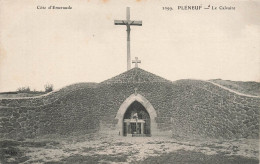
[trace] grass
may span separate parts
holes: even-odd
[[[184,142],[174,141],[170,139],[166,140],[166,139],[159,140],[151,138],[148,139],[144,138],[139,138],[135,141],[128,138],[124,138],[112,139],[108,137],[100,139],[92,140],[92,137],[87,136],[84,141],[84,137],[80,137],[80,142],[79,143],[75,137],[71,143],[70,138],[66,139],[58,139],[60,141],[44,139],[35,141],[31,140],[18,141],[10,140],[4,140],[0,141],[0,163],[44,163],[48,164],[93,163],[135,163],[139,164],[142,163],[147,164],[160,163],[191,164],[251,164],[260,163],[255,154],[253,157],[251,153],[258,154],[258,147],[251,147],[254,142],[251,142],[251,146],[243,148],[243,146],[237,145],[237,142],[229,142],[230,145],[226,146],[221,141],[221,145],[217,145],[218,141],[214,142],[200,142],[195,144],[192,142]],[[237,152],[238,148],[241,149]],[[245,154],[241,153],[241,152],[247,153]]]
[[[23,150],[22,152],[19,148],[11,146],[7,146],[9,147],[3,147],[5,148],[1,147],[0,150],[0,162],[3,163],[21,163],[26,161],[30,158],[26,156],[25,157]]]
[[[86,156],[80,155],[73,155],[69,157],[65,158],[58,162],[56,161],[52,161],[45,163],[48,164],[61,164],[59,163],[66,164],[81,164],[100,163],[117,162],[126,162],[126,155],[119,154],[113,155],[101,155],[97,154],[95,155],[84,155]]]
[[[258,164],[260,160],[255,159],[238,156],[227,156],[216,154],[218,155],[206,155],[200,152],[190,151],[180,150],[176,152],[167,153],[163,154],[162,155],[153,157],[151,156],[142,161],[139,161],[135,163],[150,164],[162,164],[160,163],[169,164],[173,164],[171,163],[178,164]]]
[[[203,144],[200,146],[206,146],[210,148],[221,149],[226,148],[224,146],[211,144]]]
[[[97,149],[90,147],[84,147],[82,151],[82,152],[86,152],[95,151]]]
[[[35,142],[31,141],[23,141],[7,140],[4,140],[0,141],[0,162],[3,163],[21,163],[26,161],[30,158],[26,156],[24,150],[29,147],[38,148],[46,147],[44,148],[46,148],[50,146],[55,146],[59,145],[59,143],[54,141],[44,141],[38,142],[40,141]]]
[[[131,146],[133,144],[129,143],[122,142],[118,142],[113,145],[118,146]]]

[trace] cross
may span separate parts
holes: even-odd
[[[117,25],[126,25],[127,29],[126,32],[127,30],[127,70],[130,70],[131,68],[131,63],[130,48],[130,26],[142,26],[142,21],[140,21],[130,20],[130,9],[128,6],[126,9],[126,20],[114,20],[114,24]]]
[[[138,88],[134,88],[135,94],[136,96],[137,94],[137,92]]]
[[[135,57],[135,60],[132,60],[132,63],[135,63],[135,67],[138,68],[138,63],[141,63],[141,60],[138,60],[138,57]]]

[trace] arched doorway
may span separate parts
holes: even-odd
[[[127,135],[134,136],[150,136],[150,118],[149,113],[148,113],[143,105],[137,101],[134,101],[127,109],[124,115],[123,124],[123,136],[129,136]]]
[[[143,113],[142,118],[142,119],[146,117],[149,116],[149,120],[147,120],[143,126],[150,126],[145,128],[149,130],[146,131],[147,136],[156,135],[158,132],[157,125],[155,119],[157,116],[156,112],[152,105],[151,104],[146,98],[139,94],[132,94],[122,103],[118,111],[116,116],[116,120],[118,120],[117,126],[118,132],[119,130],[119,135],[126,136],[126,134],[127,130],[125,129],[124,124],[126,127],[127,123],[125,125],[124,123],[124,119],[126,119],[130,118],[131,115],[131,112],[135,106],[140,110],[140,113],[142,111],[148,115],[145,116]],[[137,112],[137,114],[141,119],[141,115],[139,116]],[[128,110],[129,112],[130,114],[128,114]],[[144,129],[143,129],[144,131],[146,130]]]

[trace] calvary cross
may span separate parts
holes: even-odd
[[[130,70],[131,68],[131,63],[130,48],[130,29],[131,31],[130,27],[131,25],[134,26],[142,26],[142,21],[138,21],[130,20],[130,9],[128,6],[126,9],[126,20],[114,20],[114,24],[117,25],[126,25],[127,29],[126,32],[127,30],[127,70]]]
[[[135,63],[135,67],[138,68],[138,63],[141,63],[141,60],[138,60],[138,57],[135,57],[135,60],[132,60],[132,63]]]

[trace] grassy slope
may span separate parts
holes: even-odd
[[[215,79],[211,79],[213,80],[208,80],[214,82],[221,85],[238,92],[245,94],[257,96],[260,96],[260,82],[256,82],[248,81],[250,82],[234,81],[227,80]]]
[[[82,88],[89,87],[96,87],[97,83],[85,82],[87,83],[78,83],[69,85],[53,92],[48,93],[42,92],[38,92],[32,93],[34,92],[29,93],[25,93],[9,92],[1,92],[0,95],[0,99],[17,98],[25,98],[41,96],[48,95],[56,94],[60,92],[61,91],[69,92],[75,90]]]
[[[27,97],[32,97],[39,96],[45,94],[44,92],[42,93],[18,93],[14,92],[12,93],[0,93],[0,98],[12,98]]]
[[[211,79],[213,80],[208,80],[214,82],[228,88],[241,93],[250,95],[259,96],[260,96],[260,82],[254,82],[248,81],[250,82],[234,81],[218,79]],[[3,98],[16,98],[29,97],[33,97],[43,95],[46,93],[19,93],[15,94],[11,93],[10,94],[6,93],[0,93],[0,99]],[[60,90],[64,90],[69,91],[71,90],[74,90],[79,88],[90,87],[96,87],[97,85],[97,83],[76,83],[78,84],[73,84],[65,87]],[[179,80],[175,82],[178,82],[182,80]]]

